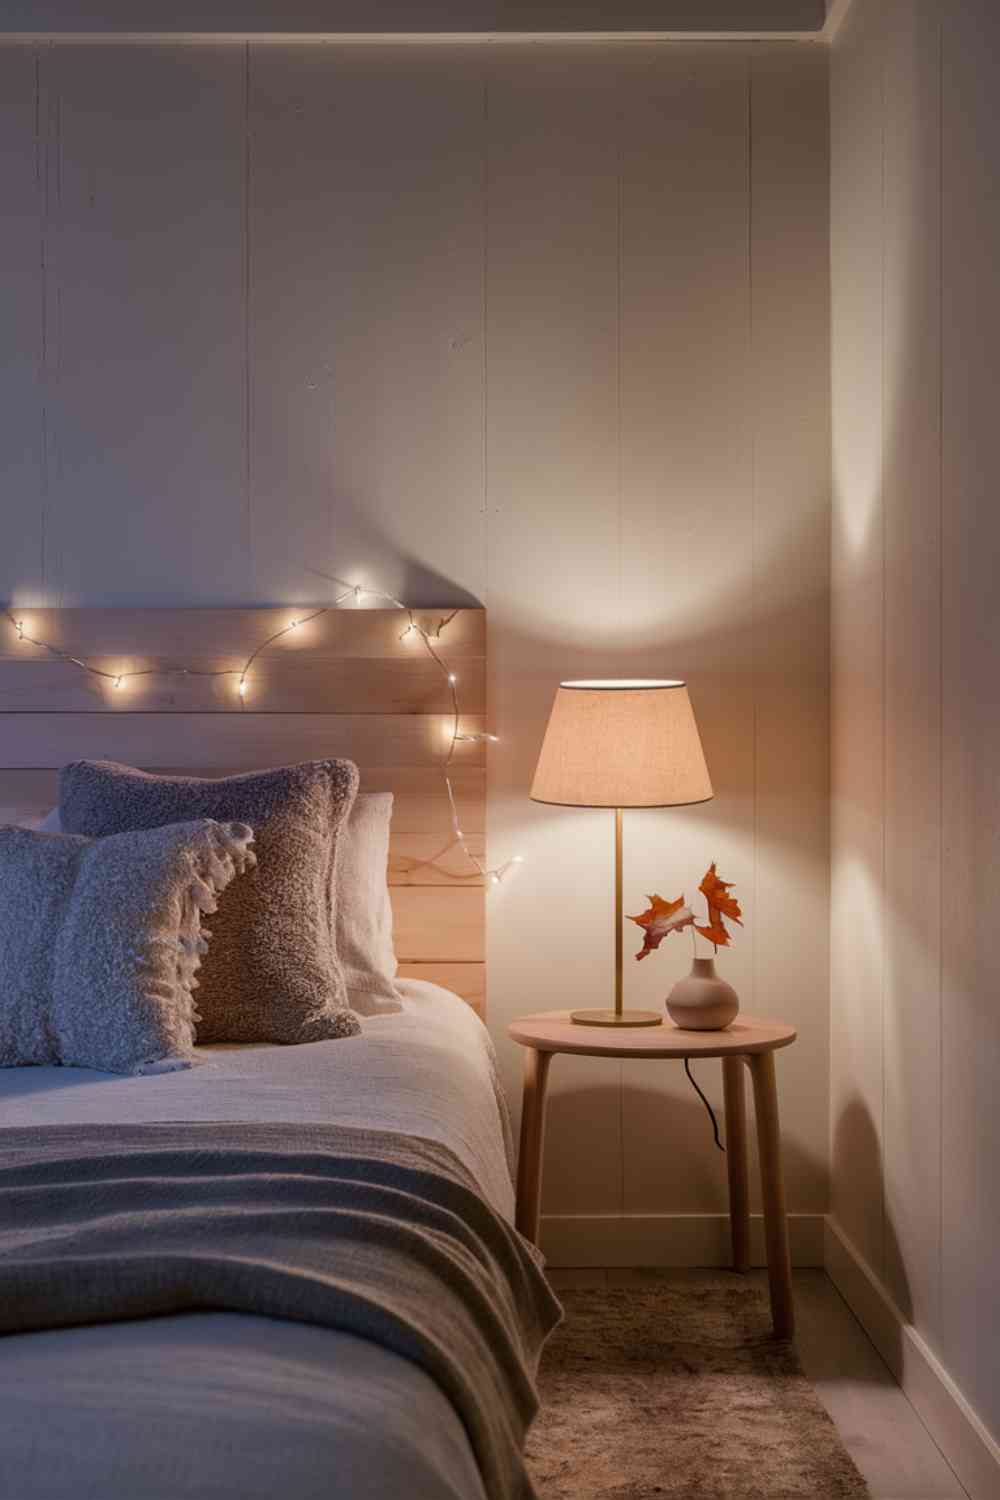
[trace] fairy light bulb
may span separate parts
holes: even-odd
[[[18,641],[23,641],[25,638],[25,621],[21,620],[15,622],[15,627],[17,634]]]
[[[247,691],[247,683],[245,678],[241,677],[238,684],[238,693],[241,698],[245,698]]]
[[[353,592],[355,600],[359,603],[365,590],[360,586],[355,585]]]
[[[117,690],[123,688],[123,677],[119,675],[113,679],[112,687]]]
[[[457,677],[455,673],[449,673],[448,678],[449,684],[453,686],[457,683]]]

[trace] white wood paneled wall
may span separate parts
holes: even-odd
[[[1000,1220],[998,1079],[1000,1075],[1000,973],[992,916],[1000,889],[1000,695],[997,690],[996,561],[1000,536],[995,490],[998,461],[996,398],[1000,313],[995,270],[1000,241],[995,110],[1000,81],[1000,16],[990,0],[857,0],[834,47],[832,75],[834,466],[832,1081],[833,1212],[836,1223],[996,1436],[1000,1436],[1000,1275],[995,1246]],[[973,1494],[996,1494],[996,1469],[985,1482],[963,1475]]]
[[[277,604],[322,599],[339,579],[371,582],[415,603],[483,601],[491,610],[490,715],[501,738],[490,759],[490,860],[522,852],[529,863],[489,899],[490,1016],[515,1109],[521,1059],[503,1039],[511,1015],[558,1004],[603,1004],[611,982],[611,823],[600,814],[534,807],[526,795],[552,693],[559,677],[590,672],[688,677],[719,796],[708,807],[627,817],[627,908],[651,890],[691,891],[711,858],[737,884],[749,920],[726,966],[750,1011],[787,1017],[801,1035],[780,1066],[791,1209],[815,1217],[827,1207],[828,250],[826,54],[808,46],[615,46],[62,45],[0,47],[0,167],[6,216],[0,350],[0,595],[24,605]],[[622,1255],[669,1261],[691,1215],[715,1215],[725,1207],[724,1162],[680,1070],[561,1060],[554,1074],[545,1210],[579,1216],[576,1243],[585,1248],[597,1215],[629,1214]],[[670,948],[627,974],[634,1003],[659,1003],[690,957]]]

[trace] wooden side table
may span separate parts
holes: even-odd
[[[743,1271],[749,1267],[749,1192],[744,1065],[750,1069],[754,1094],[773,1328],[778,1337],[792,1337],[794,1317],[780,1144],[774,1052],[796,1040],[796,1030],[780,1022],[741,1015],[723,1031],[685,1031],[668,1022],[659,1027],[615,1030],[574,1024],[567,1010],[525,1016],[510,1025],[509,1036],[525,1048],[524,1081],[517,1188],[516,1228],[535,1243],[538,1235],[547,1081],[552,1056],[559,1053],[634,1059],[690,1059],[719,1057],[722,1061],[733,1268]]]

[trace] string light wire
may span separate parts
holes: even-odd
[[[408,621],[399,639],[416,636],[442,675],[450,696],[450,728],[447,732],[447,749],[441,764],[454,840],[478,875],[489,885],[499,885],[511,869],[523,862],[518,854],[497,867],[487,867],[471,849],[461,825],[451,772],[457,745],[461,743],[496,743],[499,737],[489,732],[466,732],[462,730],[457,677],[436,649],[442,635],[459,611],[455,610],[441,619],[433,633],[417,622],[413,609],[392,595],[360,585],[352,585],[327,604],[297,617],[257,645],[239,668],[203,669],[185,666],[164,668],[154,667],[118,672],[100,668],[28,632],[24,621],[7,608],[2,612],[15,630],[18,640],[44,650],[52,657],[120,690],[132,679],[162,674],[204,678],[235,677],[240,709],[246,709],[252,668],[259,657],[268,647],[292,632],[342,606],[350,599],[359,605],[363,597],[383,601],[406,614]]]

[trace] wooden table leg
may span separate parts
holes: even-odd
[[[750,1262],[750,1244],[749,1181],[745,1089],[745,1060],[743,1056],[735,1055],[722,1058],[724,1095],[725,1127],[733,1269],[740,1272],[748,1271]]]
[[[790,1338],[794,1330],[794,1314],[783,1180],[781,1163],[778,1107],[773,1053],[765,1052],[748,1056],[754,1091],[771,1302],[774,1331],[778,1337]]]
[[[538,1241],[547,1080],[552,1054],[529,1047],[525,1049],[520,1143],[517,1178],[516,1228],[536,1245]]]

